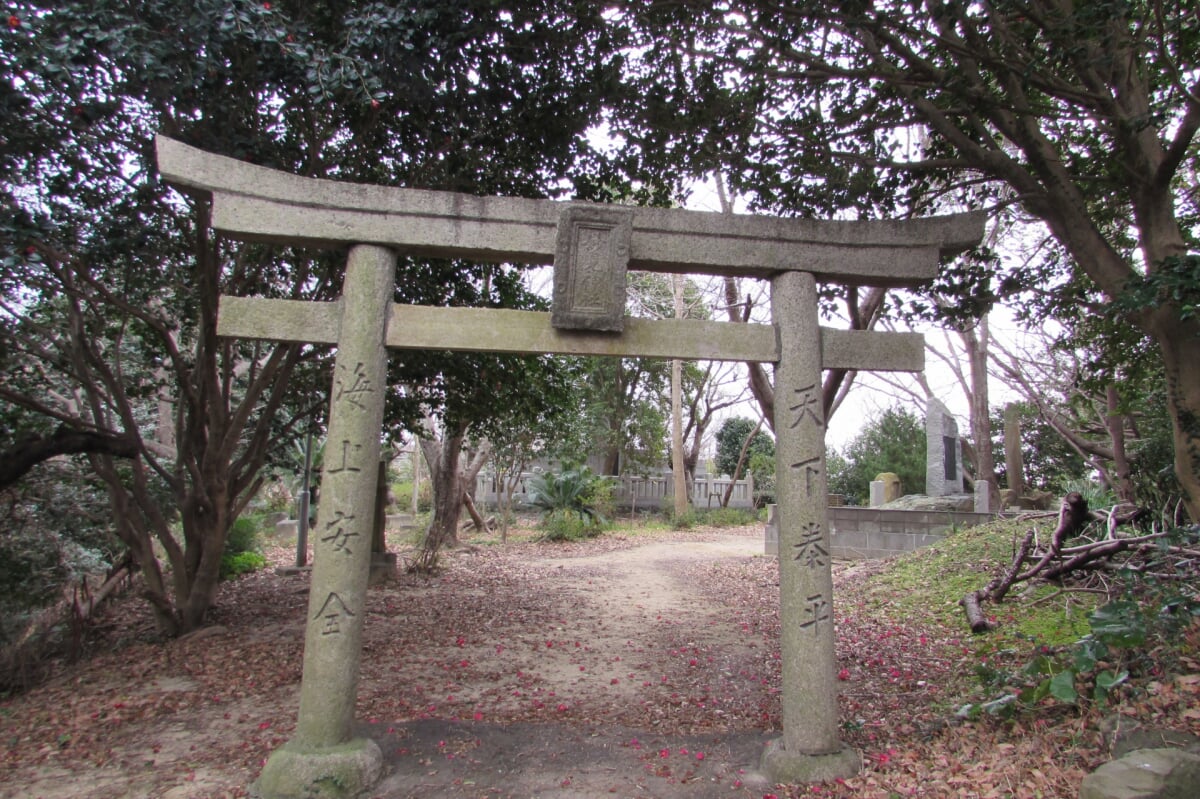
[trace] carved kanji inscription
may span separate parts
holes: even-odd
[[[805,566],[810,568],[823,567],[828,563],[829,553],[825,547],[822,527],[816,523],[810,523],[805,525],[801,532],[801,540],[792,546],[796,551],[794,560],[802,562]]]

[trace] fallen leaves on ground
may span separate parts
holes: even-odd
[[[436,577],[404,575],[369,592],[357,715],[381,726],[422,718],[500,724],[563,722],[639,729],[659,738],[712,732],[778,731],[780,724],[778,573],[772,558],[686,559],[666,567],[686,598],[662,608],[618,581],[602,557],[656,542],[714,540],[733,534],[759,540],[762,528],[754,527],[616,536],[567,545],[524,542],[454,552]],[[215,795],[242,796],[268,754],[295,730],[308,578],[265,571],[225,583],[211,618],[214,630],[176,641],[158,641],[148,609],[132,595],[109,607],[80,662],[59,665],[56,676],[25,694],[0,701],[0,785],[48,785],[55,776],[98,768],[94,796],[144,795],[203,776]],[[835,565],[838,679],[843,739],[863,755],[863,771],[853,779],[812,786],[777,786],[776,796],[889,797],[1073,797],[1083,775],[1106,758],[1100,711],[1048,706],[1035,717],[962,721],[953,714],[972,684],[975,642],[924,619],[905,617],[863,589],[878,564]],[[1114,711],[1134,719],[1198,732],[1199,678],[1165,678]],[[638,751],[649,774],[674,779],[714,760],[702,751],[644,750],[636,737],[618,744]],[[738,773],[727,775],[729,795],[755,797]],[[268,553],[280,565],[291,559],[289,549]]]

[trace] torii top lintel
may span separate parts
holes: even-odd
[[[236,238],[299,245],[340,247],[358,243],[377,243],[411,254],[550,265],[555,260],[557,227],[564,207],[593,204],[503,197],[480,197],[455,193],[358,184],[303,177],[217,155],[159,135],[156,142],[159,171],[171,184],[212,195],[212,227]],[[940,257],[975,246],[983,235],[984,214],[973,213],[900,221],[825,221],[638,207],[634,209],[628,267],[647,271],[762,277],[785,271],[810,272],[819,280],[854,285],[911,286],[935,277]]]

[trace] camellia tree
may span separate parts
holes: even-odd
[[[1053,246],[1009,270],[962,261],[942,282],[943,292],[975,310],[1010,297],[1036,317],[1092,310],[1151,342],[1163,367],[1164,394],[1173,426],[1174,466],[1190,516],[1200,521],[1200,331],[1200,258],[1197,241],[1200,108],[1200,20],[1191,4],[1135,0],[1082,3],[1024,0],[960,3],[901,0],[843,3],[738,0],[724,3],[635,4],[630,12],[647,33],[639,74],[644,111],[622,130],[634,160],[648,172],[675,161],[704,173],[720,168],[755,207],[782,213],[871,216],[986,208],[998,219],[1017,218],[1041,225]]]
[[[487,194],[545,196],[570,186],[573,170],[591,160],[585,134],[618,76],[620,41],[598,11],[587,4],[546,0],[503,11],[490,2],[416,3],[172,0],[69,2],[12,4],[0,40],[0,324],[6,456],[27,452],[57,435],[89,433],[90,443],[76,446],[105,487],[117,533],[135,558],[164,633],[179,634],[201,625],[214,597],[227,530],[255,493],[271,450],[327,404],[326,350],[302,345],[232,342],[215,337],[218,296],[231,293],[318,300],[337,296],[344,255],[233,242],[211,232],[206,199],[177,194],[158,179],[153,162],[153,135],[162,132],[203,149],[306,176]],[[498,305],[518,298],[507,264],[452,269],[404,258],[398,270],[397,301]],[[433,356],[395,367],[410,389],[394,388],[389,419],[397,426],[414,424],[420,408],[440,410],[462,380],[480,380],[475,361]],[[485,405],[494,392],[479,391],[475,398]]]

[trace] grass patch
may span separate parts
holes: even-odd
[[[867,596],[874,602],[892,605],[905,617],[927,619],[950,631],[966,632],[968,628],[959,602],[967,593],[984,587],[992,577],[1010,563],[1018,541],[1035,524],[1046,537],[1052,532],[1056,519],[1048,518],[1035,520],[1000,520],[983,525],[955,530],[937,545],[898,557],[887,570],[871,578],[866,586]],[[1087,615],[1098,606],[1096,597],[1090,594],[1064,593],[1055,585],[1022,583],[1015,586],[1002,604],[985,604],[985,611],[997,619],[999,627],[976,640],[992,648],[1010,646],[1028,648],[1030,641],[1051,646],[1072,643],[1088,633]]]

